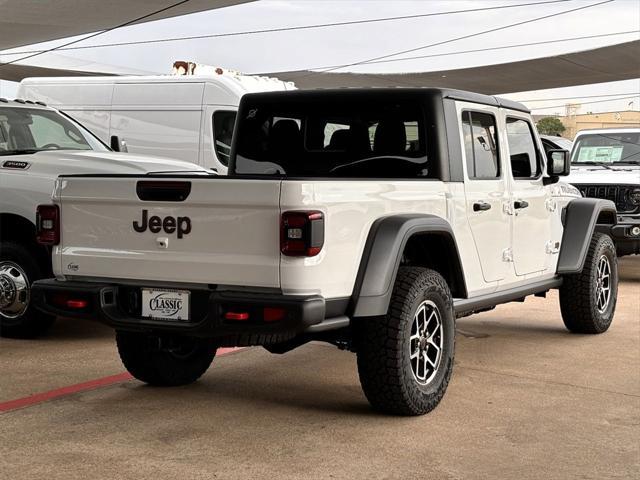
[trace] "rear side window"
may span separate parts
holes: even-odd
[[[423,113],[418,102],[397,101],[389,100],[364,102],[348,98],[340,99],[331,98],[324,101],[306,101],[301,99],[254,104],[242,109],[243,117],[237,133],[234,173],[254,175],[279,175],[305,177],[396,178],[416,178],[434,175],[428,163]]]
[[[497,144],[496,121],[494,116],[486,113],[466,111],[462,115],[462,124],[466,156],[467,172],[469,179],[494,179],[500,177],[500,165]]]
[[[541,168],[538,151],[532,129],[530,123],[526,120],[510,117],[506,119],[507,135],[507,140],[509,148],[510,160],[513,177],[516,179],[524,179],[537,178],[541,172]]]
[[[213,137],[216,155],[218,159],[223,165],[228,166],[230,154],[232,137],[237,113],[234,111],[216,111],[213,115]]]

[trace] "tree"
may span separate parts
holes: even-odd
[[[554,117],[546,117],[539,120],[536,125],[538,130],[540,134],[549,135],[559,135],[567,129],[563,124],[558,118]]]

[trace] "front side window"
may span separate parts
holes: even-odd
[[[253,104],[243,109],[242,122],[239,126],[234,170],[235,174],[368,178],[407,178],[428,177],[434,173],[430,171],[427,155],[423,116],[420,106],[413,102],[385,100],[369,102],[331,99],[323,102],[301,100],[259,104]]]
[[[510,117],[506,119],[507,135],[507,141],[509,149],[511,168],[514,179],[528,179],[537,178],[541,172],[541,168],[538,152],[530,123],[526,120]]]
[[[46,150],[85,150],[108,151],[108,148],[89,132],[78,124],[57,112],[43,109],[15,108],[6,107],[0,109],[0,155],[10,155],[24,153],[33,153]]]
[[[497,144],[496,123],[494,115],[478,112],[465,111],[462,115],[462,124],[465,148],[467,171],[468,179],[495,179],[500,177],[500,165]]]
[[[223,165],[227,166],[229,162],[232,138],[237,112],[233,111],[216,111],[213,115],[213,135],[215,151],[217,158]]]

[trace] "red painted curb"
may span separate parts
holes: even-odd
[[[77,393],[91,390],[127,381],[133,378],[127,371],[122,373],[67,386],[21,398],[0,403],[0,413],[3,413],[24,408],[52,400],[58,398],[68,396]],[[215,356],[221,356],[240,349],[238,348],[220,348]]]

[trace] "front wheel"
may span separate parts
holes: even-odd
[[[169,336],[157,336],[130,332],[116,331],[116,341],[119,354],[125,367],[135,378],[151,385],[160,386],[178,386],[193,383],[204,374],[211,364],[216,354],[216,347],[209,341],[189,337]]]
[[[455,342],[455,321],[450,290],[445,280],[435,271],[419,267],[400,267],[388,311],[385,316],[359,319],[356,326],[356,341],[358,370],[363,391],[373,407],[382,412],[400,415],[422,415],[434,409],[443,397],[452,373]]]
[[[582,272],[565,276],[560,291],[560,304],[563,321],[568,330],[575,333],[581,333],[596,334],[605,332],[611,324],[616,307],[618,284],[618,275],[616,251],[613,241],[608,235],[594,232],[587,254]]]

